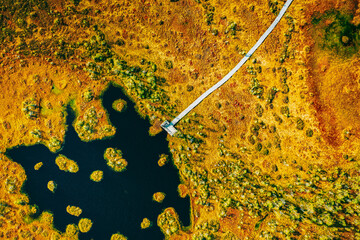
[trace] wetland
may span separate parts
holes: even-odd
[[[108,112],[111,123],[116,127],[116,134],[110,138],[88,142],[81,141],[74,129],[72,124],[75,118],[74,112],[68,107],[67,123],[68,127],[63,148],[57,153],[50,152],[46,147],[40,144],[28,147],[24,146],[7,150],[7,155],[23,166],[28,176],[22,190],[29,195],[30,203],[38,206],[39,212],[48,211],[54,213],[54,226],[61,231],[65,231],[67,224],[77,224],[81,218],[89,218],[94,224],[89,232],[79,234],[79,239],[110,239],[111,235],[118,232],[131,239],[162,239],[163,235],[156,224],[146,229],[141,229],[140,224],[144,218],[148,218],[151,222],[156,223],[157,216],[167,207],[174,207],[183,225],[187,227],[190,223],[190,204],[188,198],[180,198],[177,189],[180,182],[177,169],[170,163],[162,167],[158,167],[158,160],[161,154],[170,154],[164,132],[150,137],[148,132],[150,125],[146,119],[141,118],[135,110],[134,105],[122,92],[120,88],[111,86],[103,93],[103,105]],[[116,148],[121,149],[123,156],[128,163],[125,170],[121,172],[114,171],[106,164],[104,153],[107,148]],[[78,166],[78,172],[74,173],[59,170],[55,160],[60,153],[76,162]],[[127,107],[125,111],[120,113],[112,108],[113,102],[119,98],[127,100]],[[80,216],[69,215],[66,210],[68,205],[81,207],[82,211]],[[90,181],[90,175],[95,171],[103,171],[103,178],[101,182]],[[166,192],[166,197],[162,203],[154,202],[151,197],[157,192]],[[47,186],[48,181],[54,181],[57,187],[54,192],[48,191]],[[37,170],[33,167],[40,162],[44,163],[42,167]]]

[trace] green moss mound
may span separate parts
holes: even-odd
[[[316,36],[318,35],[322,37],[316,37],[316,40],[320,47],[325,50],[329,50],[338,55],[344,57],[350,57],[357,53],[360,47],[359,25],[355,25],[351,22],[354,16],[352,14],[336,10],[332,10],[324,13],[325,14],[314,16],[312,22],[316,30]]]

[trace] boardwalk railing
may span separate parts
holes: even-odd
[[[160,126],[165,130],[172,136],[177,132],[176,128],[173,126],[177,123],[186,115],[193,109],[209,95],[214,91],[221,86],[226,82],[242,67],[258,48],[265,40],[273,30],[280,21],[291,4],[294,0],[287,0],[277,17],[266,31],[260,38],[256,43],[239,63],[222,79],[204,93],[199,97],[192,103],[182,112],[170,122],[164,121]]]

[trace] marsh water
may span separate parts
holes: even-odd
[[[168,144],[166,140],[166,134],[163,132],[153,137],[148,134],[150,125],[148,120],[141,118],[136,112],[133,104],[122,92],[120,88],[110,86],[103,96],[103,104],[109,115],[110,121],[116,128],[116,135],[110,139],[87,142],[82,142],[71,125],[75,117],[73,112],[69,110],[67,120],[68,128],[63,149],[56,154],[52,153],[43,145],[16,148],[8,151],[7,155],[22,165],[26,172],[28,178],[23,187],[23,191],[29,195],[31,204],[36,204],[39,208],[40,212],[45,210],[50,211],[54,214],[54,224],[57,229],[65,231],[66,225],[72,223],[77,224],[81,217],[90,218],[93,222],[93,228],[87,233],[79,233],[79,239],[107,240],[114,233],[119,232],[131,239],[152,239],[156,240],[165,239],[156,223],[157,217],[165,207],[174,207],[178,214],[183,225],[188,227],[190,220],[189,212],[190,206],[188,198],[180,198],[177,191],[177,187],[180,182],[178,172],[171,162],[161,168],[156,164],[160,154],[169,154]],[[128,163],[127,169],[120,173],[112,171],[106,164],[103,154],[107,147],[113,147],[121,149],[124,157]],[[60,171],[54,160],[58,154],[63,154],[78,163],[80,170],[76,173]],[[127,109],[121,113],[114,111],[111,106],[114,100],[120,98],[126,100],[128,104]],[[66,205],[79,206],[83,211],[79,218],[66,213]],[[97,183],[90,180],[89,176],[95,170],[102,170],[104,174],[103,180]],[[165,200],[161,204],[151,200],[154,192],[166,192]],[[139,227],[144,216],[152,220],[153,226],[144,230]],[[50,192],[46,187],[49,180],[53,180],[58,184],[55,193]],[[41,161],[45,164],[38,171],[34,171],[34,165]]]

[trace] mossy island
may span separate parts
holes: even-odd
[[[76,162],[70,159],[69,159],[65,156],[61,154],[59,154],[57,158],[55,160],[56,165],[58,166],[60,170],[68,172],[74,173],[78,172],[79,168]]]
[[[78,232],[78,227],[74,224],[68,224],[66,228],[66,231],[65,232],[67,237],[74,238],[76,238],[78,234],[79,230]]]
[[[155,201],[159,203],[162,203],[165,198],[166,194],[162,192],[157,192],[153,194],[153,201]]]
[[[169,207],[171,208],[167,208],[158,216],[157,223],[163,233],[165,234],[166,238],[166,239],[172,235],[175,234],[177,234],[181,228],[180,221],[179,223],[179,218],[175,210],[176,209]]]
[[[114,235],[113,233],[110,240],[127,240],[128,238],[123,235],[119,233],[115,233]]]
[[[145,229],[151,227],[151,225],[152,225],[150,220],[148,218],[144,218],[141,223],[141,229]]]
[[[97,139],[102,139],[107,138],[112,136],[116,134],[116,129],[111,125],[109,123],[107,119],[107,115],[100,108],[100,103],[94,103],[90,106],[88,108],[84,109],[82,113],[77,113],[77,118],[75,122],[74,127],[79,136],[82,141],[91,141]]]
[[[40,169],[43,165],[43,162],[39,162],[34,165],[34,170],[36,170],[36,171]]]
[[[169,156],[165,154],[161,154],[159,160],[158,159],[158,164],[161,168],[163,166],[168,162]]]
[[[119,100],[115,100],[112,105],[112,108],[117,111],[120,112],[121,112],[125,111],[127,107],[127,103],[126,101],[122,99],[117,99]]]
[[[85,233],[89,231],[90,231],[91,228],[93,223],[90,219],[86,218],[81,218],[78,224],[78,225],[80,232]]]
[[[162,123],[159,121],[156,122],[160,122],[160,124],[156,124],[156,123],[152,125],[149,129],[149,134],[150,136],[154,136],[160,133],[161,131],[162,133],[162,129],[160,125]]]
[[[99,170],[95,170],[97,171],[93,171],[90,176],[90,179],[95,182],[100,182],[103,178],[103,171]]]
[[[60,138],[55,137],[51,137],[47,143],[47,146],[51,152],[55,152],[53,153],[60,151],[62,147],[63,140],[58,139]]]
[[[128,163],[127,162],[122,156],[122,154],[121,150],[114,148],[107,148],[105,151],[104,155],[104,159],[105,159],[108,166],[113,170],[117,172],[121,172],[125,170]]]
[[[82,211],[83,210],[79,207],[73,206],[68,205],[66,209],[66,210],[69,214],[77,217],[81,215]]]
[[[53,181],[52,180],[47,183],[47,187],[50,191],[54,193],[57,187],[57,184]]]

